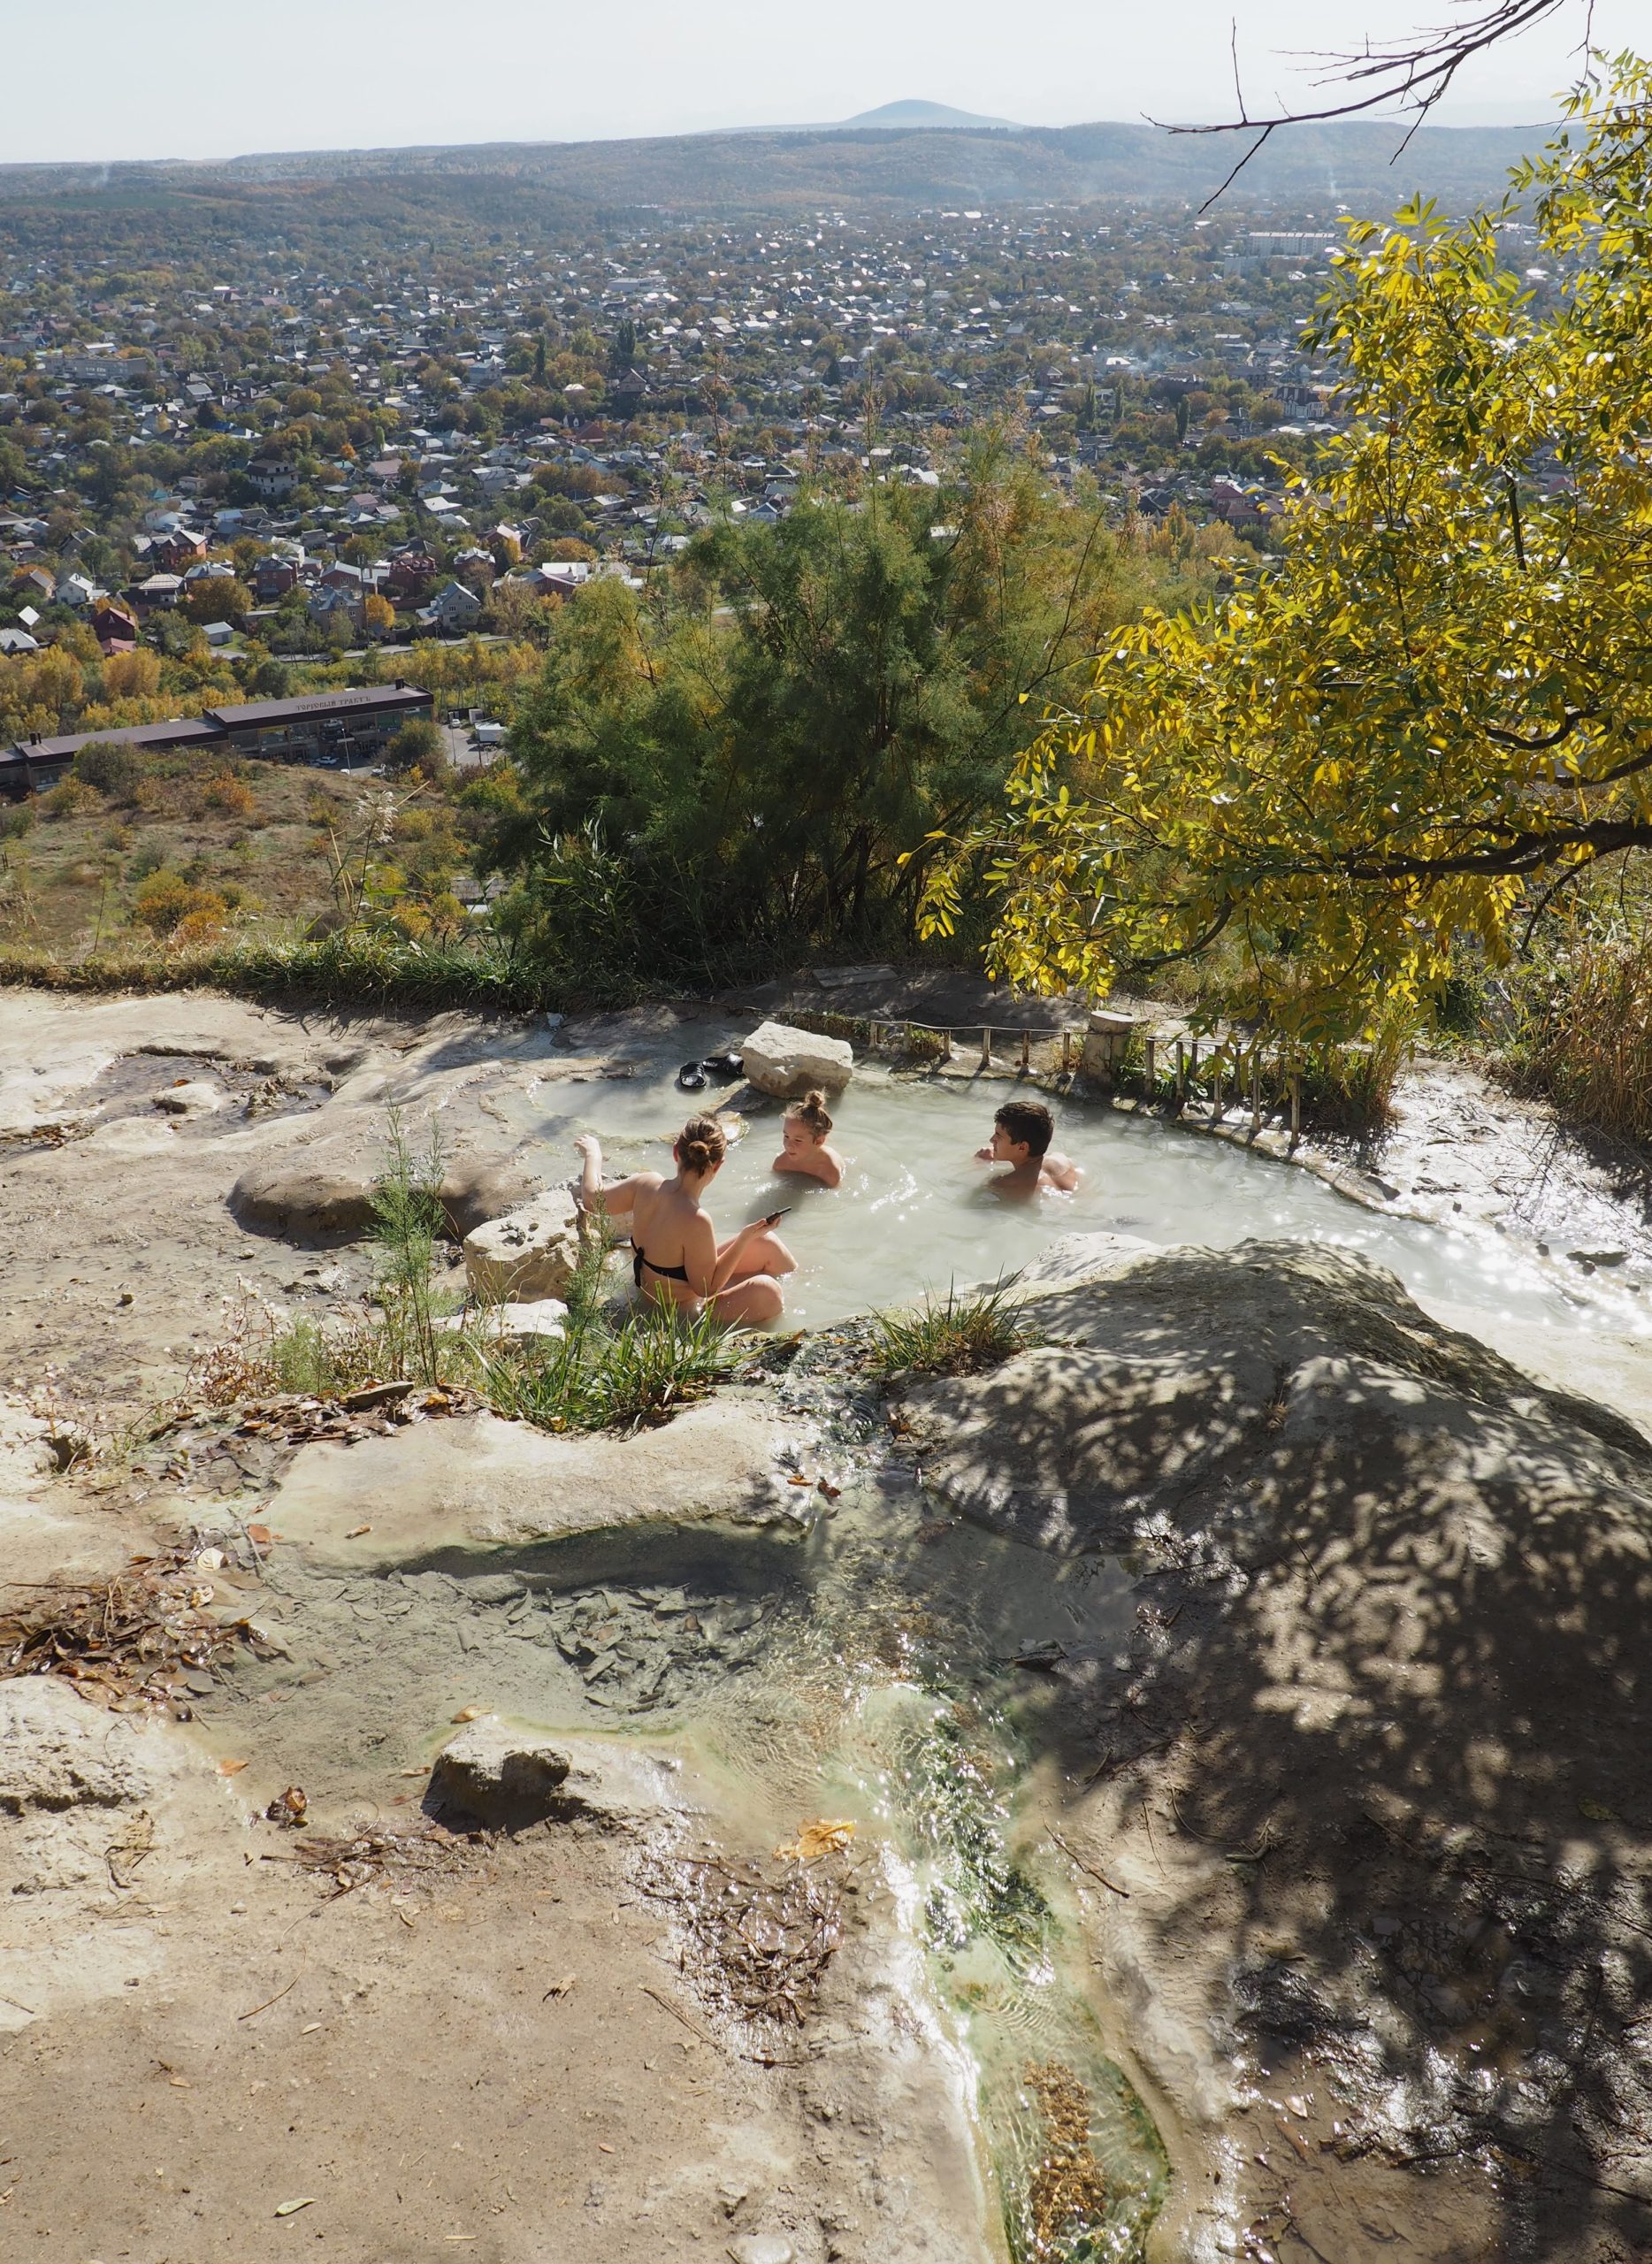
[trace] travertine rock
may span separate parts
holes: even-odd
[[[551,1817],[593,1820],[609,1824],[642,1820],[676,1804],[669,1797],[671,1775],[665,1763],[633,1749],[540,1732],[488,1715],[468,1725],[437,1755],[427,1794],[431,1806],[476,1817],[486,1824],[514,1830]]]
[[[577,1262],[580,1244],[577,1207],[570,1189],[561,1187],[547,1190],[527,1204],[476,1228],[464,1237],[463,1249],[468,1286],[472,1296],[490,1303],[527,1304],[557,1296],[569,1286]]]
[[[815,1086],[833,1093],[845,1087],[853,1075],[853,1053],[847,1041],[822,1036],[776,1021],[765,1021],[740,1047],[746,1077],[759,1090],[782,1098],[798,1098]]]

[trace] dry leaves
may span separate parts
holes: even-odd
[[[819,1819],[799,1824],[796,1839],[775,1848],[776,1859],[808,1863],[847,1847],[855,1836],[856,1825],[852,1820]]]

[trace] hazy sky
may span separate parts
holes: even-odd
[[[15,0],[0,11],[0,162],[156,157],[206,157],[254,151],[507,140],[561,140],[839,119],[895,98],[922,97],[1026,123],[1219,116],[1230,98],[1229,24],[1236,11],[1244,85],[1254,106],[1275,90],[1303,97],[1301,51],[1351,46],[1453,16],[1451,0],[1051,0],[1007,10],[1001,0],[847,0],[805,9],[788,0],[631,0],[602,8],[580,0],[173,0],[161,11],[134,11],[129,0],[78,0],[66,10]],[[1457,123],[1521,122],[1553,114],[1548,97],[1576,75],[1584,0],[1570,0],[1564,19],[1492,53],[1460,80],[1450,116]],[[1594,39],[1609,50],[1647,39],[1647,0],[1595,0]],[[1455,0],[1457,10],[1479,13],[1480,0]]]

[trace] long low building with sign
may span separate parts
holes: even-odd
[[[377,761],[389,738],[407,720],[431,715],[433,696],[418,687],[398,683],[289,698],[219,706],[197,717],[96,731],[34,738],[0,748],[0,795],[14,799],[44,791],[65,776],[80,750],[93,744],[121,745],[141,753],[218,750],[289,761],[357,763]]]

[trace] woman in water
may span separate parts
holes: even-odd
[[[784,1308],[783,1277],[795,1269],[796,1259],[772,1230],[781,1212],[753,1221],[720,1243],[700,1200],[723,1162],[726,1143],[723,1128],[713,1117],[697,1116],[688,1121],[674,1145],[675,1177],[644,1171],[605,1187],[600,1143],[593,1134],[575,1141],[584,1163],[577,1198],[584,1210],[612,1216],[630,1214],[634,1279],[639,1289],[661,1303],[696,1312],[707,1306],[723,1320],[763,1326],[776,1320]]]
[[[801,1101],[793,1102],[786,1110],[782,1124],[782,1149],[770,1167],[775,1172],[810,1177],[833,1189],[840,1185],[844,1168],[842,1157],[827,1143],[833,1122],[820,1090],[809,1090]]]

